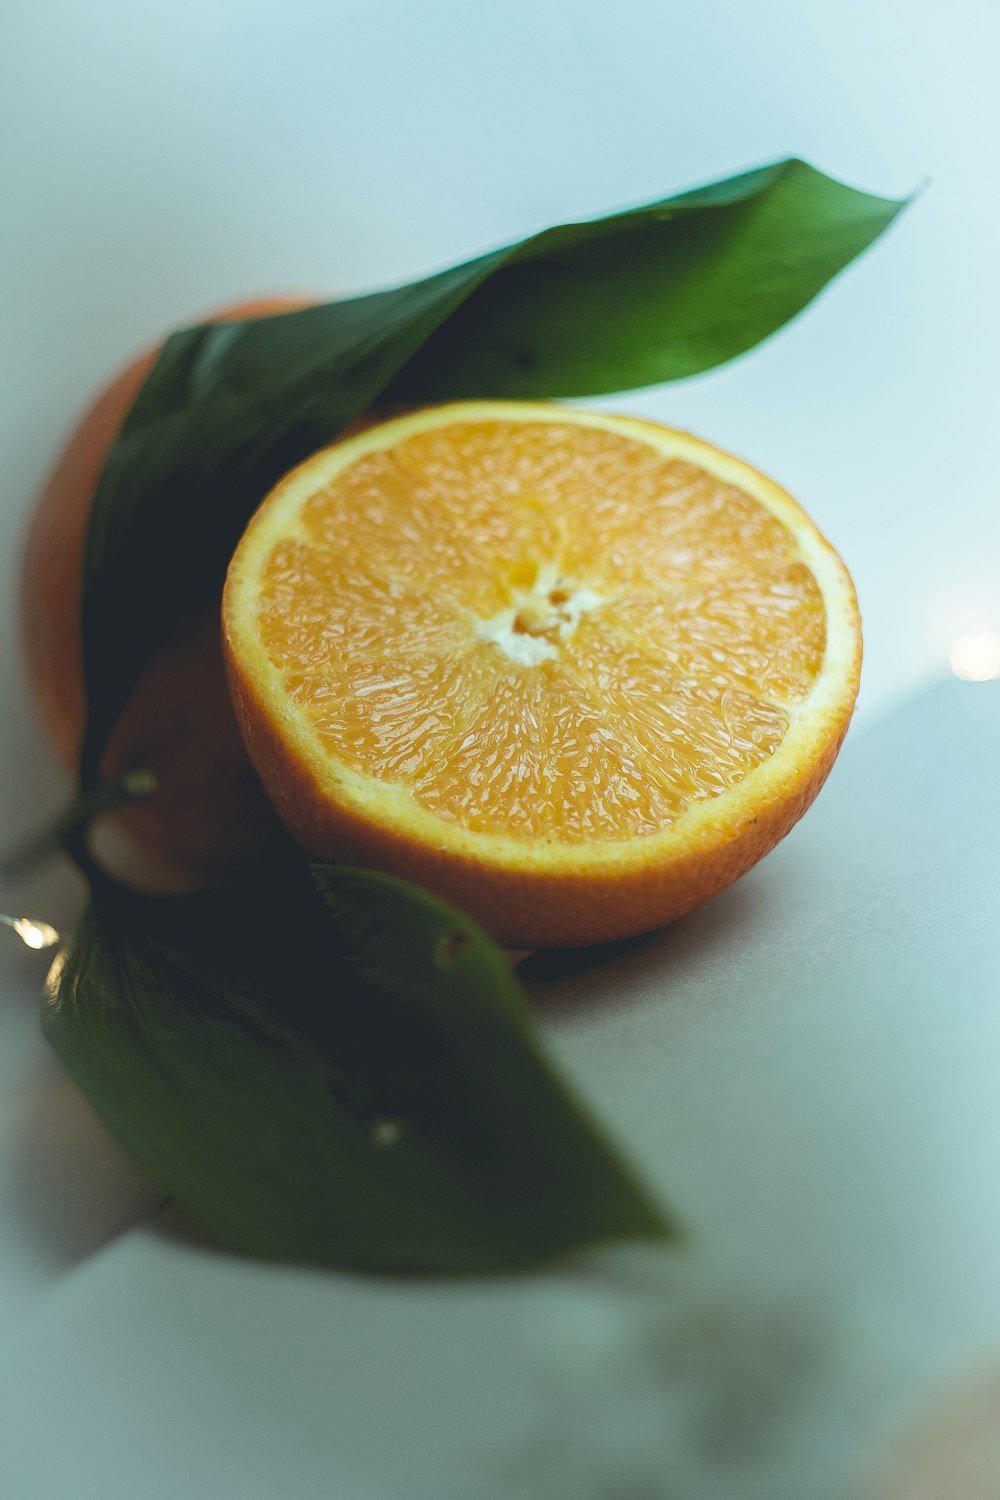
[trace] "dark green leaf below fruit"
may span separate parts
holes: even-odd
[[[109,1127],[182,1208],[223,1247],[266,1259],[379,1272],[441,1274],[501,1273],[533,1265],[601,1240],[669,1237],[671,1228],[541,1054],[520,989],[497,948],[463,915],[420,890],[372,873],[307,864],[289,851],[287,862],[253,883],[192,897],[155,899],[99,885],[78,934],[52,970],[44,1023],[51,1043]]]

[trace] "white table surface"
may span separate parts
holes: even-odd
[[[10,4],[0,25],[0,149],[6,156],[0,373],[6,626],[0,651],[0,843],[42,820],[67,787],[34,721],[20,665],[15,606],[19,540],[35,489],[89,391],[134,349],[200,310],[261,291],[363,290],[411,278],[556,221],[601,212],[791,153],[874,192],[926,191],[883,240],[787,329],[735,364],[693,381],[600,403],[688,427],[750,459],[795,492],[845,556],[860,590],[868,651],[858,717],[841,766],[811,816],[767,863],[707,912],[636,951],[561,981],[540,1016],[555,1052],[656,1183],[697,1226],[696,1249],[663,1262],[619,1254],[515,1282],[418,1287],[244,1265],[135,1224],[151,1198],[38,1038],[39,958],[9,944],[0,949],[0,1483],[5,1500],[347,1496],[352,1500],[674,1500],[838,1500],[851,1463],[952,1371],[1000,1346],[995,1170],[1000,1124],[990,1090],[999,1038],[985,907],[959,875],[996,880],[989,839],[948,845],[957,886],[916,948],[903,940],[922,909],[893,850],[921,789],[973,825],[998,809],[986,768],[963,790],[948,773],[956,747],[948,695],[891,715],[945,670],[952,640],[974,626],[1000,627],[1000,497],[994,456],[1000,224],[995,183],[1000,8],[991,0],[916,5],[910,0],[580,4],[519,0],[481,10],[451,2],[249,6],[206,0],[151,6]],[[756,1468],[722,1472],[691,1456],[684,1401],[710,1412],[758,1390]],[[82,896],[69,871],[50,871],[16,896],[21,908],[67,925]],[[828,851],[864,885],[884,874],[887,894],[871,929]],[[866,791],[873,774],[885,779],[889,847],[872,844],[881,802]],[[955,709],[963,754],[993,710]],[[862,936],[843,1008],[838,944]],[[897,778],[894,756],[915,737],[936,747]],[[962,1023],[954,1032],[942,1004],[953,973]],[[804,1369],[801,1407],[782,1371]],[[813,988],[802,996],[791,981],[810,961]],[[769,942],[784,986],[766,984]],[[929,835],[947,843],[948,820],[929,818]],[[932,860],[921,877],[941,897]]]

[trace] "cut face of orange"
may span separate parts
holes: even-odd
[[[858,687],[861,644],[855,593],[842,562],[791,497],[745,464],[692,437],[642,421],[546,404],[481,402],[424,410],[370,429],[318,453],[288,475],[258,509],[233,559],[224,595],[224,623],[232,691],[249,752],[282,817],[303,847],[318,856],[374,866],[422,883],[462,905],[503,941],[522,946],[584,944],[643,932],[681,915],[733,882],[784,835],[819,791],[846,731]]]

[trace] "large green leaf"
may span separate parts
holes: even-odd
[[[516,246],[404,367],[385,393],[392,402],[434,402],[474,395],[520,398],[589,396],[694,376],[750,349],[793,317],[845,266],[883,231],[903,206],[900,202],[865,195],[793,159],[604,220],[554,228]]]
[[[169,339],[124,426],[99,484],[89,536],[84,589],[84,662],[90,718],[83,757],[84,783],[96,782],[100,753],[143,665],[176,625],[216,595],[239,534],[261,498],[287,469],[335,436],[363,409],[379,403],[417,403],[461,397],[569,397],[612,391],[689,376],[739,354],[786,322],[891,222],[903,203],[860,193],[793,159],[599,221],[557,227],[411,286],[264,320],[193,328]]]
[[[500,953],[468,919],[431,896],[384,876],[329,867],[313,868],[293,856],[256,883],[190,898],[150,900],[99,884],[81,930],[53,970],[44,1026],[60,1057],[114,1133],[192,1217],[226,1247],[270,1259],[382,1272],[452,1274],[511,1271],[604,1239],[669,1235],[669,1227],[542,1057],[519,989]]]

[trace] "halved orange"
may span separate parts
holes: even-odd
[[[549,404],[489,401],[429,408],[372,428],[315,454],[283,479],[253,517],[228,570],[223,610],[231,688],[248,750],[281,816],[300,844],[317,856],[376,867],[419,882],[458,903],[508,945],[585,945],[650,930],[692,909],[741,876],[787,832],[817,794],[842,743],[858,688],[861,640],[855,592],[843,563],[791,497],[748,465],[689,435],[630,418]]]

